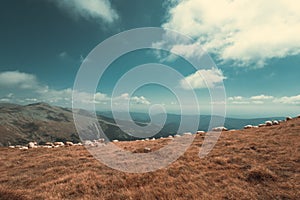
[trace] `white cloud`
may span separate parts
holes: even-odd
[[[36,101],[46,102],[57,105],[66,105],[71,106],[72,101],[73,89],[69,88],[58,90],[50,88],[46,85],[42,85],[37,79],[34,75],[16,71],[9,71],[0,73],[0,87],[6,90],[0,90],[0,95],[4,95],[0,100],[2,102],[29,103],[38,102]],[[85,106],[92,103],[97,104],[106,104],[113,99],[107,95],[103,93],[97,92],[93,94],[85,92],[75,92],[76,96],[76,105]],[[149,105],[151,104],[147,98],[143,96],[136,96],[130,97],[128,93],[123,94],[114,98],[113,101],[119,104],[125,103],[126,100],[130,100],[130,102],[134,104]],[[3,94],[1,93],[9,91],[10,93]],[[11,92],[14,91],[14,93]]]
[[[139,96],[134,96],[134,98],[133,96],[131,100],[135,103],[137,104],[150,105],[151,104],[149,100],[148,100],[143,96],[137,97]]]
[[[292,55],[296,55],[300,53],[300,39],[299,35],[300,31],[300,3],[293,0],[278,0],[274,1],[270,0],[245,0],[241,1],[219,0],[214,1],[200,0],[188,0],[184,1],[178,1],[176,5],[172,0],[170,4],[175,5],[170,8],[167,22],[162,26],[176,30],[195,38],[199,42],[203,45],[205,49],[218,55],[221,60],[226,61],[233,61],[237,64],[243,66],[255,65],[253,67],[260,67],[264,66],[265,62],[272,58],[280,58]],[[193,48],[189,48],[189,54],[193,54]]]
[[[266,100],[270,100],[274,98],[273,96],[269,96],[265,95],[261,94],[263,95],[259,95],[250,97],[245,97],[239,96],[229,97],[228,100],[230,100],[232,104],[264,104]]]
[[[180,86],[184,89],[188,89],[186,90],[192,89],[211,88],[215,87],[219,84],[223,82],[224,79],[226,79],[221,70],[214,68],[213,69],[205,70],[199,70],[195,72],[195,73],[188,76],[180,81]]]
[[[30,89],[38,87],[38,83],[36,78],[34,75],[20,72],[18,71],[8,71],[4,72],[1,72],[0,75],[0,86],[3,87],[11,87],[23,89]]]
[[[89,20],[94,19],[99,19],[103,20],[108,23],[111,23],[118,19],[118,15],[116,11],[111,7],[111,4],[109,0],[52,0],[58,7],[71,13],[73,16],[78,17],[82,17]]]
[[[233,101],[239,101],[243,99],[243,97],[241,96],[237,96],[233,97],[229,97],[228,100]]]
[[[253,96],[249,99],[256,100],[269,100],[275,98],[273,96],[269,96],[262,94],[263,95]]]
[[[275,99],[273,102],[275,103],[290,104],[299,104],[300,106],[300,95],[296,95],[298,96],[291,96],[289,97],[287,96]]]
[[[131,96],[127,93],[124,93],[119,96],[113,98],[113,101],[114,103],[119,105],[126,102],[127,101],[129,101],[134,104],[137,104],[150,105],[151,103],[148,99],[143,96],[135,96],[129,97]]]

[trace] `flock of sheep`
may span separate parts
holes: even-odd
[[[75,143],[68,141],[64,143],[62,142],[48,142],[43,145],[38,145],[37,142],[29,142],[27,146],[18,145],[14,146],[9,146],[9,148],[14,149],[26,150],[30,149],[39,148],[54,148],[70,146],[84,146],[97,147],[105,145],[107,142],[102,138],[95,140],[92,141],[88,140],[83,141],[83,143]],[[248,125],[244,126],[244,129],[261,128],[259,127],[273,126],[278,125],[284,121],[288,121],[294,119],[291,117],[286,117],[286,120],[279,120],[267,121],[263,124],[259,124],[258,126]],[[170,139],[179,138],[183,136],[190,136],[193,134],[191,133],[184,133],[181,135],[178,134],[173,136],[171,135],[166,138],[161,137],[160,139]],[[225,127],[216,127],[211,130],[217,132],[223,131],[227,131],[229,130]],[[135,140],[138,141],[150,141],[157,140],[154,138],[145,138],[147,139]],[[202,131],[197,131],[196,135],[197,134],[203,134],[206,132]],[[120,142],[117,140],[112,140],[111,142],[115,143]],[[300,115],[298,115],[297,118],[300,118]],[[230,130],[233,131],[235,130]]]

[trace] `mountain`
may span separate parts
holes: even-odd
[[[11,144],[25,144],[31,141],[36,141],[40,143],[59,141],[66,141],[79,142],[80,140],[75,127],[73,119],[73,114],[71,109],[54,106],[44,103],[38,103],[26,105],[6,104],[0,104],[0,146],[7,146]],[[181,119],[183,116],[186,120],[184,129],[179,133],[188,132],[196,131],[191,128],[195,125],[195,119],[199,118],[200,119],[197,130],[206,130],[208,129],[211,118],[218,120],[222,119],[221,117],[204,115],[198,116],[194,115],[184,116],[173,114],[167,114],[167,119],[162,129],[154,125],[154,129],[161,130],[153,137],[158,138],[177,134]],[[129,129],[132,135],[125,134],[116,123],[111,112],[97,112],[98,122],[108,139],[113,140],[136,140],[137,138],[133,136],[136,130]],[[232,129],[239,129],[248,124],[256,125],[272,118],[242,119],[226,118],[225,123],[225,127]],[[134,122],[140,126],[144,126],[151,121],[148,114],[142,113],[136,113],[132,112],[131,116]],[[90,124],[84,134],[81,134],[82,139],[88,139],[90,140],[99,138],[98,131],[94,124]],[[89,122],[90,112],[80,109],[75,111]],[[125,113],[117,113],[124,127],[128,127],[128,124],[133,123],[130,121],[125,121]],[[162,118],[161,114],[157,114],[153,118]],[[281,118],[273,118],[274,119],[283,119]]]
[[[71,109],[54,106],[44,103],[36,103],[23,106],[14,104],[0,104],[0,146],[6,146],[12,144],[26,144],[30,141],[36,141],[40,143],[59,141],[66,141],[79,142],[80,140],[75,127],[73,119],[73,114]],[[122,132],[117,125],[113,123],[113,120],[105,117],[98,116],[99,123],[105,133],[111,133],[107,134],[109,139],[113,139],[117,138],[125,140],[131,138]],[[86,119],[89,114],[87,111],[81,110],[77,110],[78,114]],[[83,139],[96,139],[96,136],[87,133]],[[94,126],[89,127],[91,133],[96,133],[97,131]]]

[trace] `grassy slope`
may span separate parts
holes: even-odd
[[[204,135],[197,135],[193,144],[185,154],[167,168],[144,174],[129,174],[110,169],[96,160],[82,147],[69,147],[53,149],[34,149],[26,151],[22,151],[15,149],[0,148],[0,199],[297,199],[300,195],[300,119],[294,119],[277,126],[231,132],[224,132],[212,152],[204,160],[198,157],[199,148],[203,141]],[[165,144],[165,139],[146,142],[122,142],[118,144],[125,149],[138,152],[145,147],[149,147],[155,150]]]

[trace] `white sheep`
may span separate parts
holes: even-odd
[[[54,146],[64,146],[64,143],[62,142],[54,142]]]
[[[51,147],[55,145],[51,142],[46,142],[45,145],[47,146],[51,146]]]
[[[149,141],[149,138],[146,138],[145,141]]]
[[[267,126],[272,126],[273,125],[272,121],[266,121],[265,124]]]
[[[293,118],[289,116],[287,118],[286,116],[286,121],[292,120]]]
[[[36,144],[38,143],[34,142],[29,142],[28,144],[28,148],[37,148],[37,145]]]
[[[28,150],[28,147],[22,146],[18,149],[23,150]]]
[[[157,140],[154,138],[152,138],[152,141]]]
[[[171,135],[168,136],[169,139],[173,139],[173,136]]]
[[[66,146],[74,146],[73,142],[67,141],[65,143]]]
[[[14,146],[9,146],[9,148],[14,149],[16,147]]]
[[[265,124],[259,124],[258,127],[265,127],[267,125]]]
[[[247,125],[243,127],[245,128],[243,129],[250,129],[254,127],[251,125]]]
[[[148,153],[151,152],[151,148],[147,147],[144,148],[144,153]]]
[[[119,142],[119,140],[114,140],[111,142],[115,143]]]
[[[103,143],[105,142],[105,139],[104,138],[100,138],[99,137],[98,142]]]
[[[186,136],[191,136],[193,134],[189,132],[185,133],[182,134]]]
[[[180,138],[182,136],[177,134],[173,137],[178,138]]]
[[[215,132],[223,131],[227,131],[229,130],[225,127],[216,127],[211,130],[213,131],[217,131]]]
[[[204,131],[197,131],[196,135],[197,134],[204,134],[206,132]]]
[[[44,145],[40,147],[44,148],[54,148],[52,146],[46,145]]]
[[[276,120],[275,120],[271,123],[274,125],[279,125],[279,122]]]

